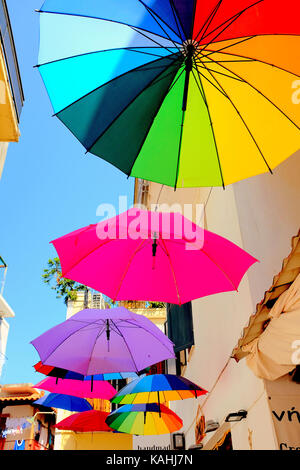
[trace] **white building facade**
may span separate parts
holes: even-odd
[[[203,204],[203,220],[198,219],[194,210],[192,218],[198,224],[202,222],[205,228],[232,241],[259,260],[244,276],[237,292],[230,292],[209,296],[192,302],[194,344],[186,353],[186,361],[181,364],[181,374],[207,390],[208,394],[201,398],[169,403],[171,407],[183,420],[184,425],[181,431],[185,440],[185,449],[197,445],[203,449],[231,448],[237,450],[269,450],[297,448],[297,438],[300,446],[300,386],[286,377],[272,383],[257,377],[247,365],[246,361],[239,352],[242,344],[246,344],[246,333],[252,334],[257,317],[258,305],[264,301],[266,291],[272,292],[274,277],[281,273],[285,276],[284,266],[293,263],[291,283],[300,272],[300,257],[297,250],[291,254],[300,226],[300,187],[299,183],[300,165],[299,151],[283,163],[272,174],[263,174],[228,186],[225,190],[217,188],[174,189],[136,179],[135,203],[144,203],[149,210],[153,204],[182,204],[191,204],[195,210],[196,204]],[[293,436],[285,442],[278,429],[277,422],[284,423],[285,416],[289,416],[289,423],[294,423]],[[214,421],[216,429],[203,435],[203,429],[199,432],[202,415],[205,422]],[[176,373],[175,362],[169,361],[168,373]],[[235,414],[242,410],[246,412],[233,417],[234,421],[225,421],[229,414]],[[281,401],[277,408],[272,405],[280,395]],[[288,410],[296,411],[294,415],[287,415]],[[297,328],[300,340],[300,323]],[[282,411],[278,411],[282,403]]]

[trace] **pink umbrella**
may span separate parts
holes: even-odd
[[[257,260],[236,245],[226,239],[196,225],[178,213],[164,213],[145,211],[134,208],[111,219],[78,230],[52,241],[60,259],[63,277],[74,280],[97,290],[115,300],[134,300],[159,301],[177,304],[183,304],[194,299],[221,292],[237,290],[240,282],[246,271]]]
[[[91,385],[90,381],[82,381],[67,379],[57,379],[54,377],[47,377],[34,386],[35,388],[45,390],[50,392],[55,393],[70,395],[83,398],[97,398],[109,400],[117,393],[116,389],[110,385],[110,383],[106,381],[95,381],[93,385],[93,390],[91,390]]]

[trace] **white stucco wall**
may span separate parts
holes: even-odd
[[[0,317],[0,379],[3,367],[5,362],[6,356],[5,357],[9,329],[9,325],[7,321],[4,318]]]
[[[272,283],[273,278],[281,269],[283,259],[290,253],[292,237],[296,235],[300,227],[300,186],[299,182],[300,166],[300,152],[287,160],[275,170],[273,175],[266,174],[251,178],[225,188],[214,188],[209,195],[209,188],[177,192],[163,188],[159,202],[164,203],[178,202],[206,203],[205,218],[205,228],[227,238],[247,251],[260,261],[251,267],[241,282],[238,292],[222,293],[193,301],[193,313],[195,345],[185,370],[184,375],[210,392],[207,397],[170,403],[171,407],[183,420],[187,448],[195,443],[195,422],[198,405],[203,403],[203,410],[206,420],[214,420],[220,422],[221,430],[225,429],[224,420],[229,413],[245,409],[248,413],[247,418],[238,423],[231,424],[233,448],[238,449],[261,449],[272,450],[278,448],[263,381],[256,377],[247,366],[245,360],[237,362],[229,357],[250,317],[256,311],[256,306]],[[150,183],[149,204],[156,203],[159,193],[159,186]],[[206,447],[215,433],[208,433],[203,442]],[[175,372],[169,366],[169,373]]]

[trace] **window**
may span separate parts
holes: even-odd
[[[167,304],[167,318],[166,333],[171,341],[175,344],[174,349],[176,356],[176,374],[181,375],[183,367],[187,365],[188,357],[191,348],[194,344],[193,320],[192,315],[192,308],[191,301],[181,306],[173,304]]]
[[[127,379],[121,379],[117,380],[114,380],[110,381],[111,385],[117,390],[118,393],[127,383]],[[114,411],[121,406],[123,406],[115,403],[111,403],[111,411]]]

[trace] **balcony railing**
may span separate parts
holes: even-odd
[[[19,121],[21,112],[23,105],[24,100],[24,96],[20,74],[16,52],[9,16],[8,11],[5,0],[0,0],[0,36],[1,46],[5,60],[12,95],[18,120]]]

